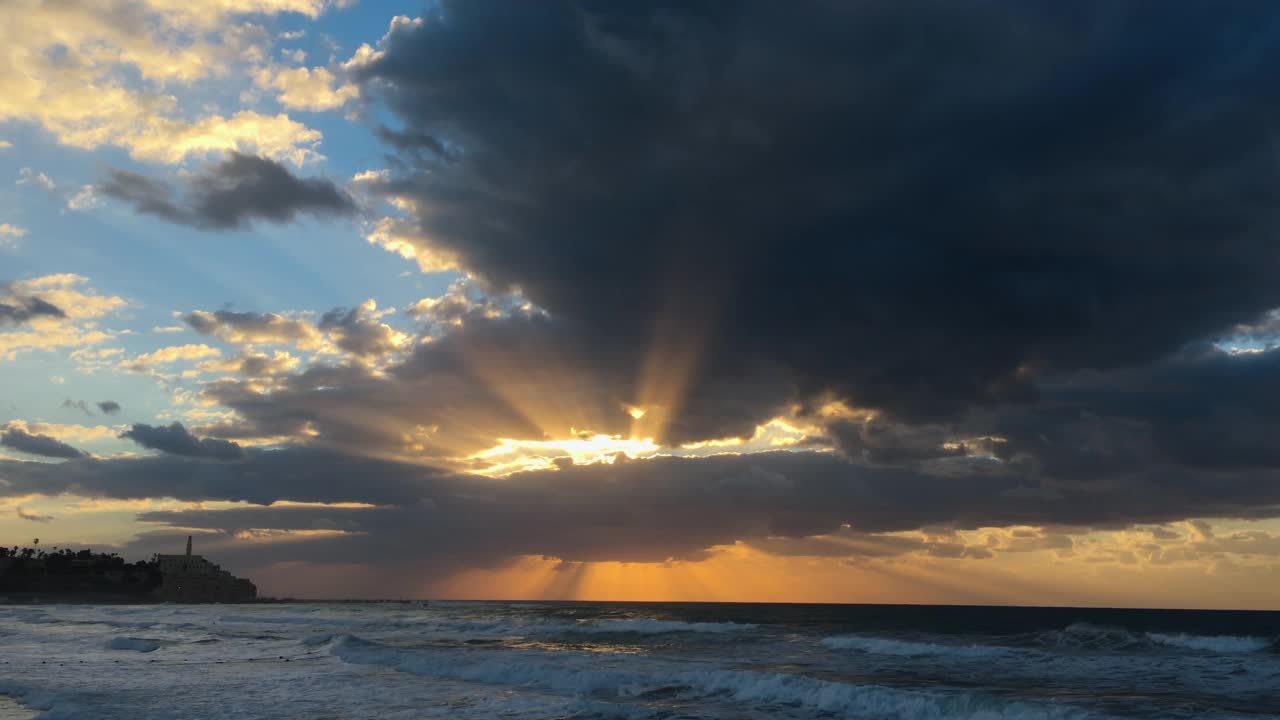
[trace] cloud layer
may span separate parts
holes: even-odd
[[[93,325],[126,301],[83,290],[84,278],[65,274],[15,282],[0,293],[0,355],[76,346],[81,370],[143,372],[176,400],[159,421],[100,429],[129,454],[91,456],[33,425],[5,425],[0,445],[41,460],[0,459],[0,498],[66,493],[99,498],[248,504],[146,512],[134,551],[169,542],[168,531],[210,530],[233,562],[368,563],[429,579],[532,555],[574,562],[697,560],[734,543],[778,556],[987,560],[1003,552],[1073,552],[1090,530],[1144,535],[1111,559],[1159,562],[1224,553],[1274,555],[1275,535],[1201,529],[1196,517],[1246,521],[1280,517],[1280,196],[1274,153],[1279,125],[1277,11],[1261,5],[1070,4],[818,3],[798,9],[762,1],[638,4],[442,0],[421,19],[396,18],[386,36],[341,66],[290,69],[259,61],[253,82],[292,109],[357,108],[384,145],[388,167],[356,173],[348,187],[287,168],[299,136],[244,154],[242,138],[162,152],[109,132],[101,138],[156,160],[227,149],[224,158],[168,183],[156,176],[115,169],[96,190],[167,222],[218,232],[310,216],[364,220],[367,239],[433,272],[465,273],[439,297],[410,296],[399,312],[359,295],[310,309],[186,310],[161,332],[195,331],[202,342],[144,347],[133,337],[90,358],[87,347],[122,335]],[[254,7],[275,13],[287,5],[246,0],[179,18],[199,29]],[[77,129],[50,115],[39,122],[74,145]],[[1187,535],[1144,527],[1185,522]],[[125,2],[147,18],[159,6]],[[314,16],[323,3],[288,6]]]
[[[85,453],[68,444],[48,435],[31,433],[22,427],[9,426],[0,431],[0,445],[27,454],[53,458],[68,459],[85,457]]]
[[[598,365],[658,353],[655,364],[685,365],[686,400],[667,430],[672,441],[748,432],[782,401],[826,393],[912,419],[951,418],[973,407],[1032,399],[1036,376],[1149,362],[1279,306],[1275,167],[1264,160],[1275,134],[1269,9],[1080,5],[1066,11],[1047,3],[959,10],[944,3],[812,7],[797,13],[760,1],[684,7],[592,7],[580,12],[563,3],[537,3],[515,10],[489,2],[444,2],[438,16],[393,25],[377,56],[356,71],[365,92],[389,106],[403,126],[391,132],[402,169],[385,182],[384,193],[408,200],[421,234],[495,288],[515,287],[582,337]]]

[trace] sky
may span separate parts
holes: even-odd
[[[1280,609],[1280,86],[1280,13],[1269,4],[1184,2],[869,3],[298,0],[7,0],[0,13],[0,543],[114,550],[132,559],[181,550],[185,541],[274,596],[958,603]]]

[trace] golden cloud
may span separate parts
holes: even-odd
[[[126,301],[119,297],[99,294],[91,289],[84,288],[88,278],[73,274],[54,274],[11,283],[8,292],[16,295],[37,297],[57,307],[63,313],[62,317],[45,315],[32,318],[20,328],[0,333],[0,358],[12,360],[21,352],[36,350],[50,350],[69,347],[83,348],[101,343],[112,338],[114,334],[97,328],[95,320],[126,306]],[[0,300],[4,299],[4,291],[0,291]]]
[[[359,95],[358,87],[350,84],[335,86],[337,79],[332,72],[322,67],[313,68],[297,67],[293,68],[263,68],[254,75],[255,82],[260,88],[277,90],[279,102],[287,108],[315,111],[338,109]]]
[[[272,39],[260,26],[236,23],[241,16],[291,12],[315,17],[327,6],[322,0],[220,0],[216,2],[189,2],[185,0],[86,0],[52,3],[35,0],[12,0],[0,4],[0,46],[4,47],[10,71],[0,74],[0,120],[27,121],[41,126],[63,144],[86,149],[107,145],[123,147],[140,160],[177,164],[190,156],[225,150],[250,151],[299,164],[320,157],[314,148],[322,134],[288,118],[244,111],[228,116],[183,117],[177,110],[177,99],[167,88],[226,75],[238,64],[261,62]],[[120,78],[136,73],[142,83],[130,84]]]

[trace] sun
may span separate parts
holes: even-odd
[[[614,435],[575,431],[571,430],[571,438],[539,441],[502,438],[492,447],[469,456],[468,460],[486,465],[478,473],[495,477],[504,477],[518,472],[554,468],[567,458],[577,465],[614,462],[618,457],[640,458],[654,455],[662,449],[652,438],[637,439]]]

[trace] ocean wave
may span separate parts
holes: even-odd
[[[1184,634],[1174,634],[1146,633],[1147,638],[1158,644],[1200,651],[1219,653],[1246,653],[1260,651],[1266,649],[1272,645],[1272,641],[1265,638],[1245,636],[1200,636]]]
[[[640,618],[638,619],[613,619],[584,621],[573,625],[565,626],[564,630],[570,633],[593,634],[623,633],[647,635],[654,635],[680,633],[731,634],[754,631],[759,627],[755,624],[730,622],[695,622],[673,621]]]
[[[112,650],[126,650],[144,653],[152,652],[158,649],[161,645],[160,641],[146,638],[128,637],[116,637],[109,640],[105,645],[106,648]]]
[[[1136,645],[1148,645],[1146,638],[1122,628],[1098,625],[1082,622],[1078,622],[1069,625],[1062,630],[1043,633],[1036,638],[1036,644],[1059,648],[1091,650],[1114,650],[1129,649]]]
[[[22,708],[34,711],[42,711],[39,716],[42,720],[49,717],[61,698],[58,694],[45,690],[40,690],[0,681],[0,696],[8,699]]]
[[[217,622],[233,624],[290,625],[315,626],[324,625],[353,627],[367,625],[374,621],[362,618],[344,618],[329,616],[315,615],[224,615],[217,618]]]
[[[371,623],[321,622],[310,618],[305,622],[293,622],[297,625],[327,626],[362,632],[409,629],[421,636],[463,639],[506,638],[544,638],[568,635],[661,635],[686,633],[695,634],[726,635],[750,632],[758,628],[756,624],[728,622],[692,622],[661,620],[644,618],[624,619],[598,619],[574,621],[535,619],[456,620],[433,618],[411,620],[382,620]],[[317,637],[329,637],[321,632]]]
[[[1179,633],[1134,632],[1123,628],[1082,623],[1074,623],[1062,631],[1046,634],[1042,639],[1043,643],[1055,646],[1113,651],[1134,650],[1176,649],[1202,652],[1228,654],[1258,652],[1273,646],[1273,640],[1267,638],[1247,636],[1216,636]]]
[[[848,684],[794,674],[728,669],[677,669],[654,666],[648,672],[603,667],[596,659],[528,652],[527,657],[493,656],[482,651],[461,653],[402,649],[383,645],[348,634],[334,638],[329,651],[344,662],[384,667],[416,675],[506,686],[536,686],[547,690],[586,695],[612,694],[620,699],[641,698],[659,693],[690,698],[708,698],[760,705],[801,706],[824,712],[907,720],[1001,720],[1008,717],[1030,720],[1062,720],[1088,717],[1077,709],[1055,704],[1004,700],[978,694],[903,690],[881,686]]]
[[[302,645],[310,647],[321,645],[337,640],[344,637],[353,637],[346,635],[317,634],[304,637],[300,642]]]
[[[1004,700],[974,693],[946,693],[904,690],[879,686],[847,684],[788,674],[724,670],[681,672],[680,677],[705,693],[723,693],[740,702],[786,705],[801,705],[825,712],[907,720],[1063,720],[1089,717],[1077,709],[1055,704]]]
[[[20,611],[14,612],[6,613],[6,618],[29,624],[62,624],[67,622],[64,619],[51,616],[43,611]]]
[[[161,624],[155,621],[131,621],[94,618],[86,619],[54,617],[41,612],[39,613],[16,613],[8,615],[6,619],[11,619],[25,624],[63,626],[101,626],[118,629],[148,629]]]
[[[981,645],[953,645],[938,643],[917,642],[877,637],[850,635],[829,637],[822,640],[821,644],[829,648],[841,650],[856,650],[871,654],[903,656],[935,656],[986,657],[1007,655],[1015,651],[1011,648]]]

